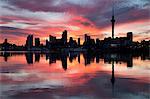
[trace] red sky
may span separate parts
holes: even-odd
[[[25,44],[25,41],[28,34],[32,34],[36,37],[40,37],[43,43],[47,39],[49,35],[54,35],[60,38],[63,30],[68,30],[68,39],[71,35],[75,39],[79,37],[83,40],[83,36],[85,33],[89,34],[93,38],[97,38],[101,39],[111,36],[111,21],[110,23],[112,12],[112,0],[31,0],[27,2],[26,0],[1,0],[0,3],[1,12],[0,17],[0,43],[2,43],[6,37],[9,42],[15,43],[20,45]],[[149,36],[150,31],[149,27],[150,23],[149,16],[150,9],[149,11],[150,0],[114,0],[115,8],[115,17],[116,21],[115,28],[115,36],[126,36],[126,32],[133,32],[134,38],[135,41],[146,40],[150,40],[150,34]]]

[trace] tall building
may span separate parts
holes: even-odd
[[[49,41],[52,42],[56,40],[56,37],[54,36],[49,35]]]
[[[40,39],[39,38],[35,38],[35,46],[38,47],[40,46]]]
[[[89,37],[86,33],[85,36],[85,42],[89,41],[90,39],[90,35]]]
[[[48,49],[49,45],[49,42],[46,38],[46,46]]]
[[[87,36],[87,41],[90,41],[91,37],[89,36]]]
[[[74,48],[72,47],[77,47],[77,43],[75,39],[74,41],[72,37],[71,36],[68,43],[70,48],[71,47]]]
[[[85,39],[84,39],[86,43],[87,41],[87,34],[85,34]]]
[[[69,39],[69,47],[73,47],[73,38],[71,36]]]
[[[26,42],[26,47],[29,49],[33,47],[33,35],[28,35]]]
[[[62,35],[62,39],[65,45],[67,42],[67,30],[64,30]]]
[[[96,46],[98,47],[100,45],[100,41],[99,38],[96,38]]]
[[[78,46],[80,46],[80,38],[78,38]]]
[[[1,49],[5,50],[9,50],[10,45],[7,40],[6,38],[4,41]]]
[[[133,33],[132,32],[128,32],[127,35],[128,40],[133,41]]]
[[[5,39],[4,41],[5,45],[7,43],[7,39]]]

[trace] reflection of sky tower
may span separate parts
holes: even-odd
[[[114,88],[115,80],[114,67],[114,60],[112,60],[112,75],[111,79],[112,87],[112,93],[114,98],[115,94],[114,92],[115,92]]]
[[[114,26],[115,22],[114,13],[114,4],[113,2],[112,14],[112,20],[111,18],[112,26],[112,38],[114,38]]]
[[[112,73],[111,82],[114,87],[115,80],[114,69],[114,59],[112,62]]]

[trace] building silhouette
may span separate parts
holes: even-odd
[[[78,47],[80,47],[80,38],[78,38]]]
[[[5,39],[3,45],[3,49],[5,50],[9,50],[9,46],[10,46],[8,42],[7,43],[7,39]]]
[[[77,47],[77,43],[75,39],[74,41],[72,37],[70,37],[69,40],[68,44],[69,46],[67,47],[73,48]]]
[[[5,41],[1,44],[0,45],[0,50],[5,50],[3,51],[12,50],[20,50],[37,51],[37,50],[44,51],[56,51],[58,52],[63,51],[61,52],[68,51],[77,51],[98,52],[119,52],[124,53],[138,52],[143,52],[149,53],[150,40],[148,41],[144,41],[146,40],[139,42],[134,42],[133,39],[133,34],[132,32],[128,32],[126,37],[114,37],[114,30],[116,19],[115,21],[114,8],[113,6],[112,12],[112,16],[111,20],[112,26],[112,37],[108,37],[101,40],[98,38],[96,38],[96,40],[91,38],[91,36],[86,34],[84,36],[84,40],[82,46],[80,43],[80,38],[77,39],[77,41],[72,38],[74,37],[70,37],[68,42],[67,38],[68,34],[67,30],[64,30],[62,33],[62,37],[59,39],[56,38],[56,36],[49,35],[49,40],[46,40],[46,45],[40,44],[40,38],[35,38],[35,45],[33,48],[33,35],[28,35],[27,38],[25,46],[17,46],[14,44],[9,44],[5,38]],[[87,62],[88,64],[88,61]]]
[[[33,46],[33,35],[28,35],[27,38],[26,42],[26,46],[28,50],[31,50]]]
[[[65,53],[61,55],[61,60],[63,69],[66,70],[67,70],[67,53],[66,55]]]
[[[40,60],[40,53],[35,53],[35,62],[39,62]]]
[[[61,39],[57,39],[55,36],[49,35],[49,40],[50,41],[46,40],[46,48],[51,49],[60,50],[60,48],[64,48],[67,47],[67,30],[64,30],[62,34],[62,38]]]
[[[64,30],[62,34],[62,40],[64,44],[67,44],[67,30]]]
[[[40,47],[40,38],[35,38],[35,47]]]
[[[51,35],[49,35],[49,40],[50,42],[54,42],[56,39],[56,37]]]
[[[27,63],[29,64],[33,64],[33,53],[28,52],[30,53],[25,53]]]
[[[127,35],[128,41],[129,39],[132,43],[133,41],[133,33],[132,32],[128,32]]]

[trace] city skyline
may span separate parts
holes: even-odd
[[[55,36],[60,38],[63,30],[68,30],[68,37],[73,37],[76,41],[79,37],[83,43],[84,38],[84,34],[88,34],[95,39],[97,38],[102,39],[106,37],[111,37],[112,30],[110,22],[112,11],[112,0],[99,0],[83,0],[82,2],[74,0],[67,0],[63,1],[59,0],[46,0],[47,4],[39,0],[34,0],[24,3],[26,1],[8,0],[1,0],[0,6],[2,10],[0,17],[1,20],[0,25],[0,43],[2,43],[6,37],[8,38],[8,42],[14,43],[18,45],[22,45],[25,44],[26,38],[28,34],[33,34],[35,38],[40,37],[42,43],[51,35]],[[149,40],[149,34],[148,23],[149,17],[148,13],[149,11],[148,7],[149,1],[147,0],[139,1],[141,0],[133,0],[133,2],[127,0],[121,1],[115,0],[115,19],[117,20],[115,26],[115,37],[125,37],[126,33],[131,31],[134,35],[133,37],[133,41]]]
[[[150,0],[0,0],[0,7],[1,11],[0,16],[0,82],[1,89],[0,92],[0,98],[5,99],[50,99],[138,99],[136,98],[147,99],[150,97],[149,91],[150,73],[149,71],[150,67],[150,31],[149,27],[150,23]]]

